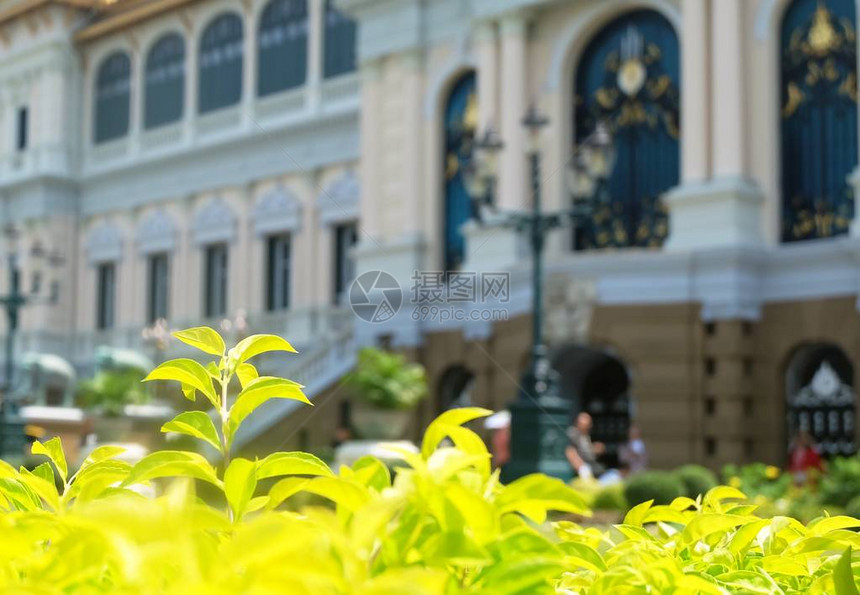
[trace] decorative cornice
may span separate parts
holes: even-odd
[[[358,219],[359,215],[359,203],[361,191],[359,182],[353,171],[347,171],[340,176],[326,187],[317,198],[316,205],[320,216],[320,220],[323,225],[332,225]]]
[[[124,242],[122,230],[117,226],[107,221],[102,221],[91,229],[86,242],[87,256],[91,264],[120,261],[123,255],[123,246]]]
[[[173,252],[176,246],[177,229],[172,217],[163,209],[159,208],[147,215],[138,226],[136,237],[139,250],[141,254],[150,254],[158,252]]]

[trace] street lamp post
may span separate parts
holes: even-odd
[[[5,374],[2,398],[0,402],[0,457],[22,455],[26,440],[23,421],[18,414],[17,407],[11,397],[14,387],[15,357],[15,337],[19,327],[20,311],[27,306],[38,303],[56,303],[59,297],[57,287],[52,285],[47,299],[39,294],[41,290],[41,272],[34,274],[31,291],[26,293],[21,289],[17,242],[20,232],[13,225],[8,225],[3,232],[6,238],[8,286],[8,293],[0,297],[0,305],[5,308],[7,317],[7,330],[5,348]],[[41,244],[35,244],[32,248],[30,255],[35,261],[40,262],[46,258],[45,252]],[[54,268],[62,264],[64,258],[55,252],[47,257],[48,264]]]
[[[557,373],[553,370],[543,338],[543,294],[545,242],[548,232],[574,221],[591,216],[594,202],[605,197],[606,181],[611,171],[614,155],[611,137],[605,125],[599,124],[593,134],[575,151],[570,179],[574,205],[572,209],[548,213],[543,210],[541,184],[540,132],[549,122],[532,107],[522,121],[529,132],[528,156],[530,164],[532,203],[529,211],[501,214],[498,224],[526,235],[531,252],[532,268],[532,344],[530,364],[521,381],[518,396],[511,406],[511,458],[504,471],[507,481],[537,471],[568,480],[573,473],[564,453],[568,441],[566,430],[572,419],[571,400],[563,398],[558,391]],[[489,130],[483,138],[475,143],[475,156],[466,173],[470,195],[477,198],[473,214],[480,225],[483,221],[483,208],[491,208],[495,177],[495,155],[503,145]]]

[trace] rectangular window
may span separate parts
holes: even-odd
[[[205,290],[204,303],[204,315],[209,318],[226,316],[227,310],[227,287],[228,265],[228,246],[224,244],[215,244],[205,248],[205,275],[204,286]]]
[[[271,236],[268,240],[267,287],[267,309],[271,311],[287,309],[290,302],[291,240],[289,234]]]
[[[149,290],[148,295],[148,318],[150,323],[153,323],[159,319],[168,319],[169,280],[169,258],[167,253],[160,253],[149,256],[148,271]]]
[[[352,249],[358,241],[357,227],[355,223],[340,224],[334,228],[335,237],[334,266],[335,275],[334,284],[334,304],[342,303],[345,295],[355,277],[356,269],[355,260],[351,253]]]
[[[116,269],[114,263],[103,263],[98,266],[97,273],[97,318],[96,323],[99,330],[109,329],[114,327],[115,319],[115,299],[116,277]]]
[[[16,148],[18,151],[22,151],[26,149],[28,144],[28,107],[19,107],[17,114],[17,129]]]

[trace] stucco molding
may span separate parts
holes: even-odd
[[[122,230],[116,225],[107,221],[102,221],[93,227],[87,236],[86,245],[87,257],[90,264],[96,264],[120,261],[123,256],[124,240]]]
[[[177,233],[177,227],[172,217],[163,209],[159,208],[153,211],[144,218],[138,226],[136,235],[138,250],[142,255],[147,255],[160,252],[172,252],[176,249]]]
[[[279,185],[262,196],[255,205],[252,215],[255,233],[259,236],[263,236],[278,233],[296,233],[301,230],[302,220],[302,203],[295,194],[283,186]]]
[[[320,222],[324,226],[328,226],[356,220],[359,218],[360,208],[359,202],[361,193],[361,188],[357,177],[353,171],[346,171],[332,182],[322,191],[316,201]]]
[[[217,243],[231,243],[236,239],[237,225],[235,214],[228,204],[220,197],[215,197],[195,214],[192,224],[192,231],[196,245],[203,245]]]

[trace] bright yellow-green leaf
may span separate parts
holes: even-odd
[[[21,481],[20,478],[0,478],[0,493],[9,501],[13,503],[18,510],[25,510],[29,511],[42,509],[41,499],[31,488]]]
[[[649,500],[639,504],[630,509],[625,516],[623,524],[633,526],[642,526],[646,514],[653,504],[653,500]]]
[[[161,429],[162,432],[174,432],[188,435],[203,440],[219,451],[221,450],[220,439],[214,424],[209,415],[201,411],[187,411],[179,414],[172,420],[163,425]]]
[[[260,377],[250,382],[241,392],[229,412],[228,442],[230,442],[244,419],[263,403],[273,398],[297,400],[306,404],[312,405],[302,391],[302,386],[295,382],[285,379],[274,377]]]
[[[259,377],[257,369],[252,364],[245,362],[236,367],[236,374],[239,379],[242,388],[244,388],[251,382]]]
[[[59,501],[59,496],[56,485],[53,481],[49,481],[44,477],[40,476],[22,468],[18,480],[28,487],[44,501],[51,509],[56,511],[60,508]]]
[[[130,474],[123,484],[127,486],[157,478],[179,476],[191,477],[203,480],[220,487],[222,483],[217,477],[214,469],[203,456],[193,452],[175,451],[160,451],[148,455],[134,465]]]
[[[842,555],[836,565],[833,572],[833,579],[836,595],[857,595],[858,591],[851,563],[852,553],[852,549],[850,546]]]
[[[113,445],[103,445],[97,447],[89,454],[81,465],[81,470],[95,463],[114,458],[126,452],[128,450],[124,447]]]
[[[214,389],[210,375],[200,363],[190,359],[181,358],[165,362],[158,366],[148,374],[144,381],[163,380],[175,380],[186,386],[191,387],[203,393],[214,407],[219,408],[218,397]]]
[[[185,343],[202,351],[213,355],[220,356],[224,354],[226,347],[223,339],[218,332],[211,328],[207,327],[196,327],[172,333],[174,337]]]
[[[235,364],[236,366],[262,353],[273,351],[284,351],[294,353],[298,353],[288,341],[276,335],[264,334],[258,334],[246,338],[239,342],[231,351],[231,358],[235,358]]]
[[[257,480],[271,477],[293,475],[334,477],[330,467],[317,457],[308,453],[300,452],[276,452],[257,463],[256,476]]]
[[[443,413],[430,424],[425,432],[422,444],[421,455],[427,460],[442,440],[446,438],[451,427],[457,427],[476,419],[492,415],[492,411],[486,409],[474,407],[452,409]]]
[[[755,522],[758,518],[734,515],[710,513],[703,513],[693,518],[687,525],[682,533],[682,538],[685,543],[691,543],[699,540],[708,535],[721,531],[725,531],[741,525]]]
[[[517,512],[536,522],[543,523],[546,517],[546,512],[551,510],[589,516],[590,512],[585,502],[577,492],[560,480],[540,474],[532,474],[520,478],[509,484],[497,498],[497,505],[502,513]]]
[[[43,443],[39,442],[34,442],[31,448],[33,455],[42,455],[47,456],[56,467],[62,481],[65,483],[68,475],[68,468],[63,450],[61,441],[59,437],[55,437]]]
[[[225,495],[234,515],[235,520],[241,520],[256,488],[257,482],[255,473],[257,468],[256,463],[245,459],[238,458],[231,461],[225,472],[224,481],[224,487]]]
[[[122,483],[128,476],[131,471],[132,467],[129,463],[120,460],[104,459],[85,467],[77,474],[68,492],[63,496],[66,501],[73,498],[80,502],[90,501],[100,496],[113,485]]]
[[[860,519],[856,519],[848,516],[834,516],[832,517],[824,517],[810,524],[808,529],[811,535],[815,535],[819,536],[824,535],[832,531],[843,529],[851,529],[860,527]]]

